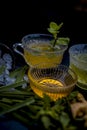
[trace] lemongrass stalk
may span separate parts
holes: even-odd
[[[0,91],[6,91],[10,89],[19,87],[20,86],[25,83],[27,82],[23,80],[23,81],[18,82],[8,85],[0,87]]]
[[[34,103],[35,100],[33,98],[29,98],[27,99],[21,103],[19,103],[13,106],[9,109],[3,110],[5,111],[0,112],[0,116],[6,114],[17,110],[18,109],[31,104]]]

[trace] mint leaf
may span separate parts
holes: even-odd
[[[62,38],[58,38],[56,41],[56,44],[61,44],[65,45],[69,43],[70,41],[70,39],[68,37],[64,38],[60,37]]]
[[[56,30],[55,30],[52,28],[48,28],[48,31],[53,34],[56,34],[60,32]]]
[[[61,22],[58,26],[58,24],[54,22],[50,22],[48,30],[53,36],[54,39],[53,39],[51,43],[53,46],[54,48],[56,44],[59,45],[57,44],[67,45],[70,41],[70,39],[68,37],[64,38],[66,37],[62,37],[58,38],[58,33],[59,33],[61,28],[63,24],[63,22]],[[52,42],[53,42],[53,43],[52,44]]]
[[[49,27],[55,29],[53,30],[58,30],[59,27],[58,26],[55,22],[51,22],[49,26],[51,26]]]

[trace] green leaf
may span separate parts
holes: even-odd
[[[49,27],[55,29],[53,30],[58,30],[59,26],[54,22],[51,22],[49,26],[51,26]]]
[[[52,28],[48,28],[48,31],[53,34],[56,34],[60,32],[56,30],[55,30]]]
[[[61,31],[59,31],[62,26],[63,26],[63,22],[61,22],[58,26],[58,24],[54,22],[50,22],[49,26],[48,31],[53,35],[54,41],[52,39],[53,43],[51,42],[54,48],[56,44],[59,45],[57,44],[65,45],[69,43],[70,41],[70,39],[69,38],[65,38],[61,37],[63,38],[58,38],[58,33]]]
[[[75,126],[69,126],[69,127],[65,129],[67,130],[77,130],[77,127]]]
[[[63,26],[63,22],[58,25],[58,30]]]
[[[56,40],[57,36],[56,32],[55,34],[53,34],[55,40]]]
[[[27,82],[25,81],[21,81],[19,82],[18,82],[8,85],[0,87],[0,91],[8,91],[12,88],[17,88],[15,87],[23,86],[21,85]]]
[[[66,37],[61,37],[57,39],[56,42],[57,46],[59,44],[65,45],[69,44],[70,40],[68,37],[64,38]]]
[[[22,80],[23,80],[24,74],[25,74],[27,69],[28,69],[28,66],[26,65],[24,66],[19,68],[11,72],[10,75],[11,78],[16,78],[16,82],[18,82]]]
[[[44,94],[44,99],[43,97],[44,105],[43,106],[45,110],[46,110],[50,108],[50,104],[51,100],[49,96]]]
[[[57,23],[53,22],[50,23],[50,28],[51,28],[57,31],[58,30],[62,27],[63,23],[63,22],[58,25]]]
[[[2,110],[8,109],[11,107],[7,104],[2,102],[0,102],[0,108],[4,108]],[[0,111],[1,111],[1,110],[0,110]]]
[[[41,117],[41,120],[43,124],[46,129],[49,129],[50,125],[51,127],[51,122],[49,117],[44,115],[44,116]]]
[[[28,98],[30,99],[27,99],[21,103],[19,103],[13,106],[8,109],[4,110],[5,111],[0,112],[0,116],[14,111],[18,109],[31,104],[32,103],[34,103],[34,99],[32,98]]]
[[[64,112],[62,112],[60,117],[60,121],[62,124],[63,128],[65,128],[69,125],[70,119],[68,114]]]

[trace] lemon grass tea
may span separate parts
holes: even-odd
[[[70,68],[72,68],[76,73],[78,77],[78,83],[77,84],[80,88],[87,89],[87,44],[77,44],[79,45],[75,45],[71,47],[69,51],[70,55]]]
[[[52,64],[48,67],[47,65],[48,63],[44,63],[42,64],[43,63],[39,64],[33,67],[30,67],[29,72],[28,70],[28,75],[30,83],[30,86],[35,93],[39,96],[43,98],[44,94],[48,95],[53,101],[55,101],[60,98],[67,96],[73,89],[75,86],[75,84],[77,80],[77,78],[74,72],[70,69],[68,69],[68,67],[62,65],[58,65],[55,63],[56,64],[49,63],[50,64]]]
[[[46,92],[44,92],[44,90],[47,86],[48,87],[52,87],[50,88],[55,89],[56,86],[56,88],[59,87],[64,87],[63,83],[57,80],[53,79],[43,78],[45,79],[41,79],[39,82],[38,80],[38,84],[42,85],[44,88],[43,90],[43,88],[38,88],[36,82],[35,84],[35,79],[32,79],[31,85],[30,83],[32,89],[38,96],[43,97],[45,93],[47,96],[48,95],[51,99],[55,101],[56,100],[59,98],[65,97],[68,93],[60,93],[52,92],[51,90],[51,93],[49,88]]]
[[[62,45],[61,49],[60,51],[59,47],[56,46],[54,49],[50,43],[50,41],[46,41],[42,40],[44,41],[39,40],[35,40],[34,43],[32,40],[32,44],[26,45],[27,48],[29,48],[29,51],[28,49],[24,50],[24,57],[27,63],[31,66],[33,66],[40,63],[44,61],[45,62],[50,62],[55,63],[56,61],[59,65],[61,63],[63,58],[63,54],[61,50],[64,49]]]
[[[23,56],[26,62],[29,66],[33,66],[40,63],[44,61],[45,62],[50,62],[60,64],[62,61],[64,53],[66,50],[68,46],[69,45],[65,45],[59,44],[60,45],[55,45],[55,46],[54,48],[52,44],[51,44],[53,40],[53,37],[51,35],[45,34],[31,34],[24,36],[22,39],[22,43],[15,43],[13,46],[13,47],[15,51]],[[23,51],[24,52],[19,51],[19,49],[17,48],[22,47]]]

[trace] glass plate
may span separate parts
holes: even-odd
[[[77,87],[81,88],[79,89],[87,90],[87,85],[83,85],[79,83],[75,84],[77,85]]]

